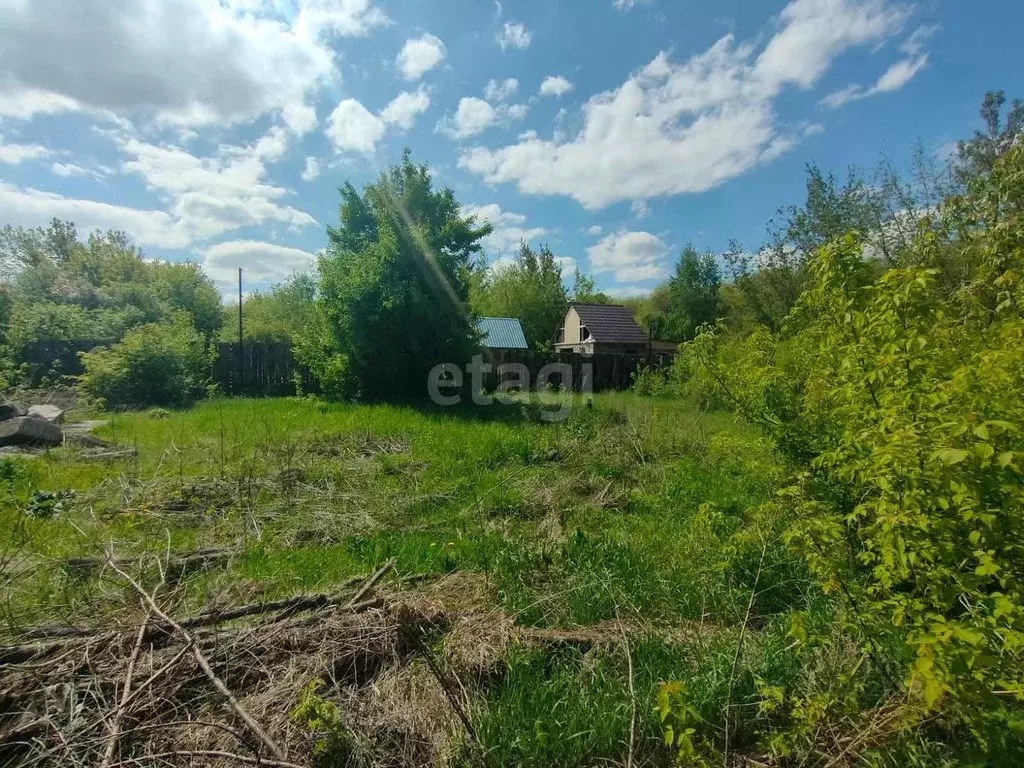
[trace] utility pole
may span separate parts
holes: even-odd
[[[244,380],[243,336],[243,309],[242,305],[243,301],[242,286],[242,267],[239,267],[238,272],[238,393],[241,394],[243,390]]]

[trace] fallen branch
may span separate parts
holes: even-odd
[[[175,757],[200,758],[220,758],[248,764],[263,766],[270,768],[305,768],[297,764],[278,759],[270,759],[261,757],[253,758],[224,751],[208,750],[190,750],[165,752],[147,755],[113,764],[110,768],[121,768],[125,766],[136,766],[147,762]]]
[[[214,672],[206,658],[188,632],[159,608],[151,596],[131,577],[111,561],[110,567],[131,585],[148,604],[154,613],[175,630],[189,646],[193,655],[203,672],[249,729],[267,748],[278,760],[284,760],[285,754],[236,699],[232,693]]]
[[[127,703],[131,694],[132,681],[136,664],[148,623],[153,613],[151,607],[140,625],[137,637],[130,656],[125,676],[121,699],[113,716],[110,732],[101,763],[101,768],[107,768],[113,759],[120,735],[122,719],[127,708]]]

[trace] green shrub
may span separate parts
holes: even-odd
[[[182,405],[203,395],[208,376],[209,364],[203,338],[194,328],[190,316],[185,313],[176,313],[170,324],[148,324],[129,331],[121,342],[111,347],[102,347],[80,356],[86,372],[80,378],[80,386],[85,393],[103,401],[108,406]]]
[[[691,345],[724,395],[769,432],[796,469],[792,485],[782,496],[795,518],[788,537],[825,589],[847,601],[852,628],[861,634],[864,652],[899,673],[899,695],[921,719],[943,715],[966,726],[983,749],[993,753],[1022,749],[1024,685],[1024,554],[1019,533],[1024,504],[1021,457],[1024,453],[1024,240],[1024,147],[1016,147],[964,197],[948,199],[935,218],[923,222],[903,261],[880,276],[853,235],[822,248],[808,263],[808,284],[779,336],[755,335],[726,353],[712,333]],[[963,277],[953,284],[943,278],[952,262]]]

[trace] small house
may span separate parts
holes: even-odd
[[[527,349],[528,346],[519,320],[515,318],[493,317],[480,317],[476,326],[483,336],[482,346],[488,349]]]
[[[675,354],[677,346],[674,342],[651,340],[648,335],[635,321],[629,308],[620,305],[592,304],[572,302],[566,314],[555,345],[557,350],[566,350],[584,354],[606,353],[621,354]]]

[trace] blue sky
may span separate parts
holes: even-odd
[[[520,239],[549,244],[568,272],[577,264],[615,295],[641,294],[665,277],[683,243],[721,251],[733,237],[755,250],[776,207],[802,200],[805,165],[810,161],[841,174],[850,165],[873,166],[883,151],[901,164],[917,139],[939,156],[977,126],[977,106],[986,89],[1014,91],[1024,72],[1015,39],[1024,23],[1024,4],[1010,1],[905,3],[894,0],[826,0],[685,2],[665,0],[419,0],[0,0],[0,222],[31,227],[56,217],[72,219],[82,229],[123,228],[153,257],[197,260],[228,293],[238,266],[246,268],[247,288],[263,287],[309,265],[324,242],[324,225],[337,221],[338,187],[345,179],[361,186],[411,147],[415,161],[430,163],[437,183],[452,186],[463,206],[496,226],[486,250],[493,263],[509,256]]]

